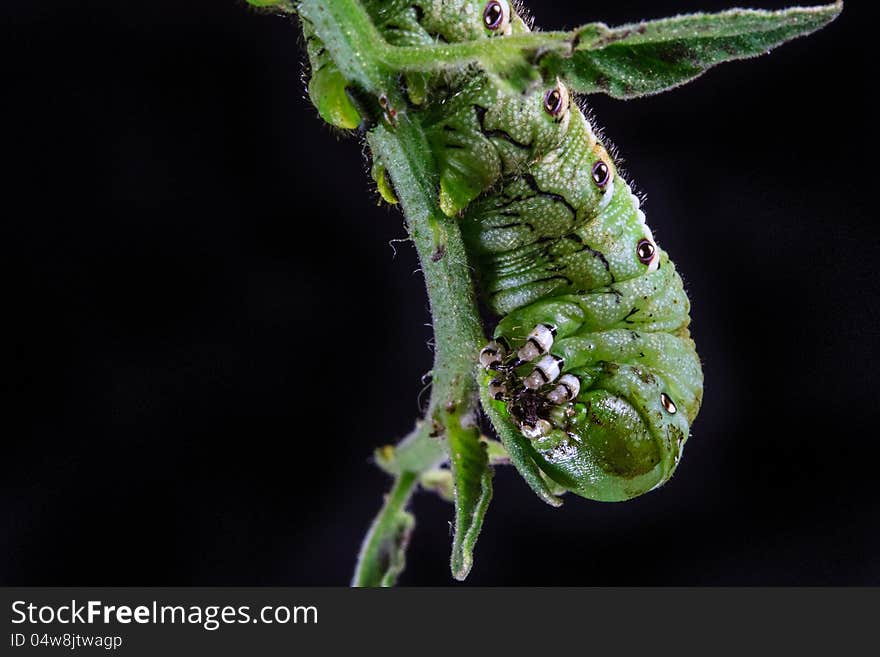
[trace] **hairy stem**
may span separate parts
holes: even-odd
[[[382,58],[385,64],[399,71],[414,71],[427,72],[447,70],[452,67],[462,67],[479,62],[495,62],[519,58],[524,53],[545,55],[550,52],[566,56],[571,54],[574,33],[558,32],[544,32],[511,36],[501,39],[483,40],[415,46],[388,46]]]
[[[436,203],[436,175],[431,157],[426,157],[427,149],[420,126],[405,115],[399,115],[396,127],[378,126],[368,138],[375,157],[381,158],[393,183],[406,217],[407,229],[417,249],[428,292],[435,335],[435,354],[431,400],[425,419],[397,448],[394,463],[399,472],[395,491],[403,477],[413,476],[413,484],[417,475],[430,469],[446,458],[447,435],[467,431],[477,437],[474,418],[478,401],[474,370],[477,352],[484,340],[463,243],[457,224],[443,215]],[[380,527],[378,521],[373,527],[362,551],[355,579],[355,585],[369,585],[361,575],[377,569],[370,559],[382,551],[374,548],[388,542],[388,535],[379,530],[394,526]]]
[[[357,586],[390,585],[403,565],[388,557],[391,553],[402,558],[406,542],[401,540],[404,509],[419,476],[447,458],[448,435],[465,436],[478,442],[475,418],[479,402],[475,370],[477,353],[485,340],[477,308],[466,250],[456,221],[445,216],[438,206],[439,175],[420,123],[407,113],[393,70],[384,60],[387,47],[358,0],[304,0],[300,9],[345,75],[384,106],[387,116],[366,136],[374,157],[383,163],[403,210],[408,231],[417,251],[428,291],[435,337],[435,354],[431,400],[425,418],[398,447],[390,469],[398,475],[394,486],[363,544],[353,582]]]

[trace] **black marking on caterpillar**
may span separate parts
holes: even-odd
[[[631,310],[622,320],[623,322],[631,324],[636,323],[630,319],[635,315],[639,313],[639,309],[635,307],[631,309]]]
[[[521,179],[536,193],[536,195],[545,197],[560,203],[569,210],[574,218],[577,219],[577,209],[563,196],[556,193],[544,191],[538,184],[533,174],[529,173],[525,173],[521,175]]]
[[[506,131],[499,129],[490,129],[485,127],[485,120],[488,109],[474,103],[473,107],[477,117],[482,134],[487,137],[494,137],[499,138],[521,149],[528,150],[532,149],[532,144],[520,142],[514,138]]]

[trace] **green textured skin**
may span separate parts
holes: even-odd
[[[528,412],[551,422],[551,432],[531,440],[517,431],[518,440],[545,474],[568,490],[593,500],[616,501],[635,497],[664,483],[674,472],[701,402],[703,381],[700,363],[688,333],[689,303],[675,266],[658,246],[650,266],[641,262],[636,251],[641,240],[654,241],[637,200],[576,103],[572,102],[555,118],[544,109],[544,95],[554,84],[519,95],[477,70],[438,75],[410,74],[403,82],[412,105],[408,115],[421,122],[441,174],[438,203],[447,215],[459,217],[487,306],[502,318],[495,332],[515,352],[539,323],[553,326],[557,333],[549,353],[564,359],[563,372],[576,375],[581,383],[578,397],[561,405],[539,404]],[[467,0],[367,1],[363,3],[385,39],[396,46],[472,40],[499,36],[482,25],[484,3]],[[305,31],[313,76],[308,88],[312,99],[325,121],[349,129],[358,123],[358,113],[346,92],[346,84],[306,24]],[[522,421],[509,400],[491,402],[513,426]],[[600,160],[608,166],[611,180],[601,188],[592,178],[593,165]],[[503,374],[511,387],[532,370],[534,363],[527,363]],[[525,33],[530,28],[511,11],[509,33]],[[381,166],[373,168],[381,189],[388,189]],[[675,413],[663,406],[661,394],[674,401]],[[486,386],[497,372],[484,376]]]

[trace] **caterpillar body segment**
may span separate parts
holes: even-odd
[[[547,355],[561,364],[558,376],[535,388],[531,383],[537,368],[512,356],[495,361],[488,377],[504,394],[493,397],[511,423],[519,428],[541,470],[569,490],[594,500],[617,501],[637,496],[665,482],[673,474],[701,403],[703,378],[700,363],[687,328],[688,306],[680,278],[666,257],[656,272],[587,293],[551,296],[513,311],[498,324],[496,339],[506,342],[512,355],[529,342],[530,326],[553,325],[557,333]],[[565,376],[577,379],[577,386],[559,387]]]

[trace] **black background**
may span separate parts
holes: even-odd
[[[231,2],[43,2],[2,5],[2,106],[4,325],[10,331],[0,472],[0,583],[94,585],[347,584],[358,545],[389,482],[369,461],[372,448],[407,433],[420,407],[421,376],[431,368],[429,314],[412,246],[388,242],[406,236],[399,213],[377,205],[360,144],[323,126],[303,94],[300,39],[295,25]],[[570,497],[560,511],[542,505],[512,470],[498,470],[494,498],[478,547],[470,584],[880,584],[878,393],[878,243],[871,200],[878,187],[867,92],[877,73],[869,61],[867,3],[851,2],[835,25],[757,60],[726,65],[667,95],[627,103],[591,97],[598,123],[620,150],[628,175],[647,196],[647,220],[684,275],[693,306],[693,331],[706,371],[705,403],[677,476],[662,489],[626,504],[604,505]],[[419,520],[402,584],[448,584],[450,506],[426,493],[413,502]],[[540,26],[558,28],[599,19],[612,24],[732,4],[705,0],[586,3],[532,2]],[[752,5],[778,9],[788,3],[761,1]]]

